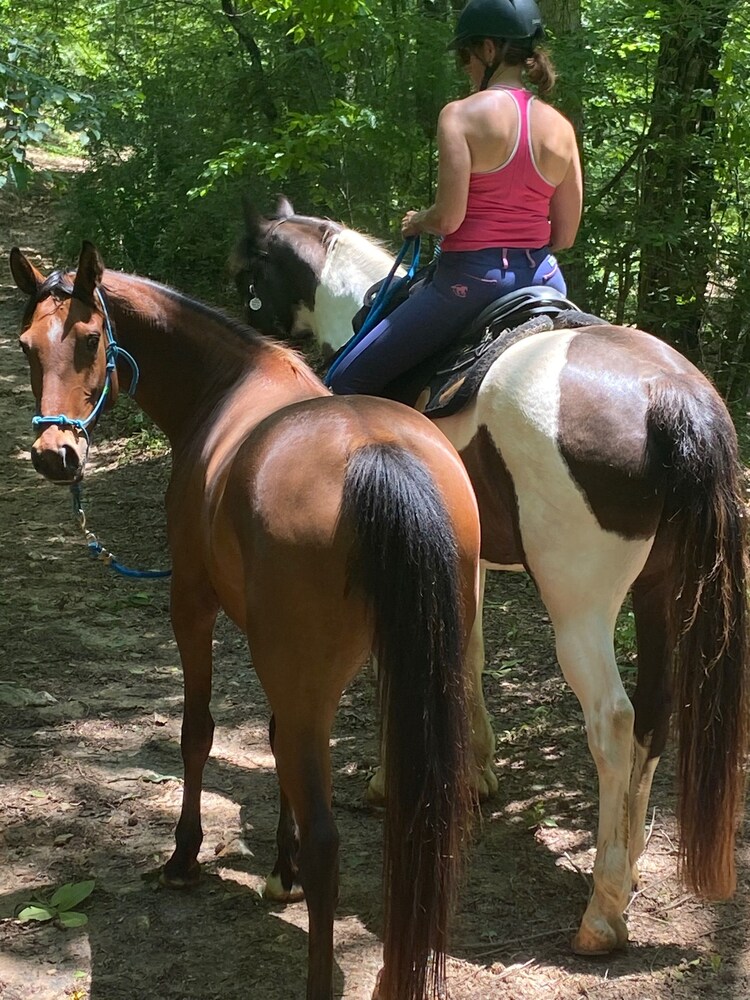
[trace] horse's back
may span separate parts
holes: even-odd
[[[659,516],[671,444],[660,431],[654,416],[658,400],[668,393],[692,407],[710,408],[731,434],[731,422],[720,398],[704,375],[668,344],[635,329],[605,326],[545,333],[514,346],[493,365],[479,393],[478,423],[486,422],[516,478],[539,485],[540,475],[547,482],[550,466],[557,463],[560,478],[582,492],[602,527],[628,535],[646,537],[654,532]]]
[[[732,435],[732,424],[719,397],[707,379],[692,364],[663,342],[636,329],[604,326],[541,333],[513,345],[490,367],[472,407],[437,423],[459,449],[477,491],[483,525],[501,525],[504,531],[483,531],[483,557],[495,565],[531,564],[536,548],[540,559],[549,555],[550,539],[568,539],[570,552],[606,551],[608,534],[635,541],[653,539],[662,516],[673,441],[654,416],[659,401],[670,395],[696,413],[709,409]]]

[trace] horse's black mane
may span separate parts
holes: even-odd
[[[208,305],[164,284],[133,275],[140,280],[157,285],[161,291],[174,300],[187,307],[192,311],[202,315],[218,323],[249,345],[259,344],[270,339],[216,307]],[[36,306],[51,295],[69,298],[73,297],[74,285],[68,272],[59,269],[50,273],[28,301],[22,320],[24,328],[30,323]]]
[[[273,340],[217,307],[206,304],[166,285],[154,282],[165,293],[171,298],[195,312],[218,323],[223,327],[240,338],[245,344],[256,345],[273,341]],[[141,279],[147,281],[151,279]]]

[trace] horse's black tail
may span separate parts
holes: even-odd
[[[707,380],[677,377],[652,384],[648,422],[667,450],[669,490],[662,525],[675,533],[674,588],[669,626],[674,642],[674,701],[678,739],[678,817],[681,833],[680,862],[689,886],[708,898],[727,898],[735,889],[735,834],[744,796],[744,760],[748,743],[749,709],[748,609],[745,523],[735,429],[725,405]]]
[[[446,934],[458,879],[461,850],[471,816],[468,770],[469,731],[463,669],[464,651],[463,604],[467,596],[460,583],[455,535],[444,503],[425,465],[397,446],[373,444],[354,452],[347,469],[342,515],[356,525],[357,545],[350,579],[364,589],[373,611],[387,770],[384,845],[384,962],[381,995],[393,1000],[417,1000],[438,995],[444,981]]]

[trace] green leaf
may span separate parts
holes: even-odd
[[[87,915],[79,912],[71,911],[59,913],[58,918],[59,922],[63,927],[72,928],[82,926],[88,923],[88,919]]]
[[[55,915],[55,910],[45,905],[31,905],[23,908],[18,915],[17,919],[21,922],[33,921],[46,921],[52,919]]]
[[[56,907],[60,911],[70,910],[84,899],[88,897],[93,890],[95,884],[95,880],[90,880],[79,883],[69,883],[62,886],[54,893],[51,899],[51,904]]]

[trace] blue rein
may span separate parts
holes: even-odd
[[[82,490],[80,484],[73,484],[71,488],[73,511],[79,526],[85,537],[90,556],[94,559],[100,561],[119,574],[130,578],[149,579],[156,579],[171,577],[171,570],[158,570],[154,569],[140,570],[129,568],[120,563],[98,540],[95,534],[86,527],[86,517],[82,505]]]
[[[420,236],[406,238],[389,273],[383,281],[364,321],[358,332],[349,340],[329,368],[324,379],[326,386],[330,388],[332,378],[339,366],[348,355],[374,327],[379,320],[386,305],[400,288],[412,279],[419,265],[420,251]],[[412,253],[411,263],[406,274],[393,285],[393,278],[411,246]]]
[[[111,393],[112,375],[116,368],[118,358],[122,357],[131,367],[133,375],[128,391],[129,396],[134,397],[140,375],[139,368],[133,356],[117,343],[104,297],[97,287],[96,294],[101,306],[105,322],[106,346],[106,359],[105,382],[99,397],[91,413],[84,419],[70,417],[64,414],[44,416],[38,415],[32,418],[32,429],[36,431],[51,426],[73,429],[82,433],[89,442],[88,429],[99,417]]]

